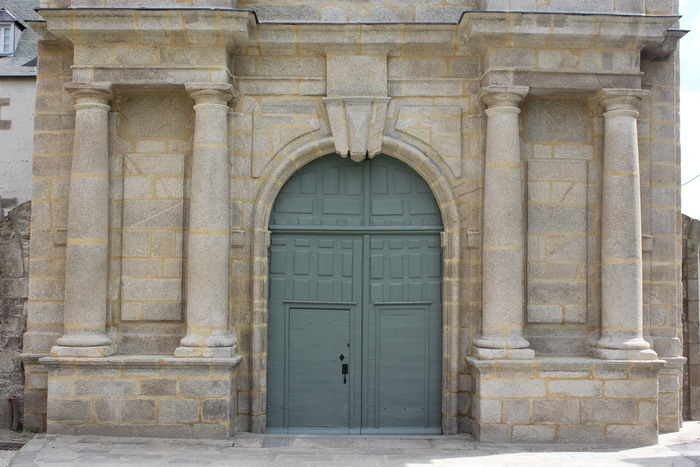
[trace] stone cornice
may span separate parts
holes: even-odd
[[[75,44],[97,44],[113,42],[127,43],[132,42],[150,43],[154,45],[163,44],[183,45],[190,44],[214,44],[230,46],[235,43],[248,41],[254,34],[256,23],[254,12],[247,10],[178,8],[159,9],[94,8],[53,8],[36,10],[47,22],[46,31],[56,37],[65,37]]]
[[[554,46],[558,48],[609,48],[642,49],[651,45],[661,44],[666,40],[667,32],[681,17],[677,15],[655,16],[651,15],[591,14],[522,12],[469,12],[464,14],[460,23],[460,34],[464,41],[486,48],[503,47],[543,47]]]
[[[618,48],[634,48],[641,50],[648,47],[654,57],[671,53],[682,34],[669,31],[681,16],[675,15],[635,15],[533,12],[465,11],[459,23],[293,23],[273,22],[259,23],[253,10],[202,8],[97,8],[43,8],[36,11],[48,21],[47,32],[59,37],[67,37],[75,43],[101,43],[118,40],[132,42],[141,38],[175,39],[181,43],[219,43],[252,41],[256,31],[260,42],[286,42],[288,38],[275,34],[275,30],[294,30],[296,39],[300,44],[325,50],[341,47],[347,52],[347,44],[357,44],[358,48],[373,47],[386,51],[398,45],[441,44],[455,44],[460,42],[487,48],[499,47]]]

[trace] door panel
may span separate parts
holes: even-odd
[[[339,429],[347,434],[350,393],[347,377],[342,374],[342,364],[349,364],[350,320],[350,309],[302,308],[289,308],[288,364],[288,429]]]
[[[270,279],[268,343],[268,432],[387,433],[441,433],[441,280],[440,213],[426,183],[407,165],[382,155],[359,164],[333,155],[322,158],[302,168],[282,189],[271,216]]]
[[[414,234],[408,235],[375,234],[370,237],[370,295],[367,307],[368,320],[363,332],[367,337],[366,354],[366,376],[369,382],[366,391],[369,396],[364,406],[364,432],[371,430],[384,433],[439,433],[441,422],[441,286],[440,275],[434,276],[441,263],[441,249],[438,234]]]

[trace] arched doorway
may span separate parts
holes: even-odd
[[[427,184],[412,168],[397,160],[383,155],[358,163],[332,155],[315,160],[301,169],[281,188],[270,217],[269,299],[267,387],[267,433],[441,433],[442,311],[441,297],[442,269],[440,234],[442,225],[439,208]]]

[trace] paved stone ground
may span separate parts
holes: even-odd
[[[0,452],[0,467],[49,466],[53,467],[99,465],[179,465],[192,466],[207,465],[258,466],[276,465],[283,466],[399,466],[414,467],[426,465],[464,465],[515,466],[530,465],[589,466],[593,465],[690,466],[700,465],[700,422],[686,422],[681,432],[662,435],[658,445],[634,448],[582,445],[574,446],[485,444],[476,442],[467,436],[422,437],[358,436],[297,436],[240,434],[231,441],[210,441],[147,439],[86,436],[37,435],[17,453]]]

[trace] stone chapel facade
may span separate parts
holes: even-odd
[[[42,0],[34,28],[40,33],[36,107],[28,325],[24,336],[25,426],[42,426],[50,433],[226,439],[236,433],[471,433],[482,441],[595,442],[655,442],[658,432],[681,427],[682,308],[678,111],[677,0],[470,0],[419,2],[386,0],[277,2],[262,0]]]

